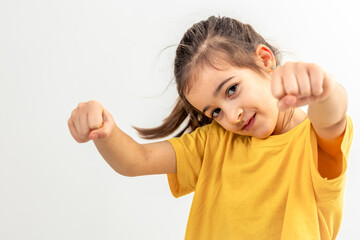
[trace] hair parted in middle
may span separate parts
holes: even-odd
[[[280,54],[279,50],[271,45],[248,24],[243,23],[238,20],[226,17],[219,17],[211,16],[206,20],[200,21],[187,30],[177,47],[174,65],[174,71],[175,79],[179,96],[171,113],[163,122],[160,126],[153,128],[135,128],[143,138],[148,139],[162,138],[168,136],[176,131],[181,126],[184,121],[188,121],[187,125],[175,136],[180,136],[187,131],[192,132],[197,128],[211,123],[212,119],[206,116],[191,105],[187,100],[185,96],[189,90],[193,81],[196,81],[197,74],[203,67],[210,66],[216,69],[219,63],[225,62],[235,67],[251,69],[262,75],[266,74],[255,58],[255,52],[258,45],[262,44],[268,47],[272,52],[278,64],[280,61]]]

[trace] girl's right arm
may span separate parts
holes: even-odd
[[[175,152],[170,142],[164,141],[146,144],[139,144],[117,127],[111,115],[101,104],[96,101],[90,101],[85,103],[80,103],[76,109],[74,109],[68,121],[69,130],[74,139],[80,143],[88,142],[89,140],[93,140],[98,150],[102,156],[113,169],[120,174],[127,176],[136,176],[154,174],[176,173],[176,159]]]

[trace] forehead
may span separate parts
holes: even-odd
[[[220,85],[223,86],[222,83],[226,80],[235,76],[239,74],[241,70],[237,68],[228,65],[227,67],[223,66],[220,70],[220,68],[215,69],[214,67],[204,67],[195,74],[196,78],[194,77],[191,82],[191,85],[188,86],[188,90],[185,95],[188,102],[194,107],[200,111],[202,111],[205,105],[210,105],[216,102],[219,95],[213,94],[218,90]]]
[[[186,95],[191,94],[189,93],[200,87],[205,90],[206,89],[211,89],[216,84],[228,77],[231,73],[236,71],[237,68],[232,66],[232,65],[225,63],[220,63],[222,64],[210,65],[204,65],[195,67],[193,70],[189,80],[186,92]]]

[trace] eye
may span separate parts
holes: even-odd
[[[235,85],[231,86],[227,91],[227,95],[230,96],[231,96],[235,93],[238,86],[236,83]]]
[[[214,118],[218,117],[220,113],[221,109],[219,108],[215,109],[211,114],[211,117]]]

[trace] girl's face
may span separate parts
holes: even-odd
[[[259,138],[266,138],[280,129],[282,124],[278,121],[279,112],[277,105],[277,99],[274,98],[271,92],[270,78],[263,77],[256,72],[246,68],[238,68],[227,65],[220,70],[210,67],[204,67],[199,74],[197,79],[193,81],[186,97],[190,104],[203,113],[208,117],[212,118],[227,130],[242,135],[253,136]]]

